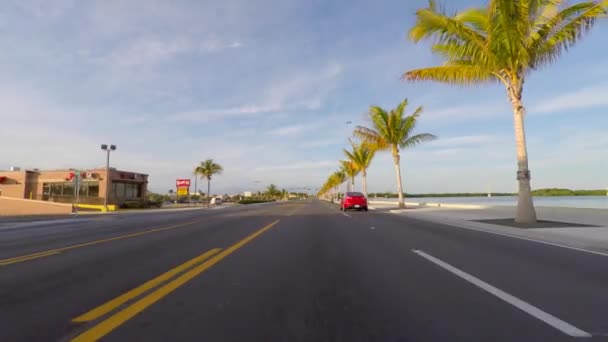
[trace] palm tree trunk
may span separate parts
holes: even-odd
[[[208,207],[210,207],[210,200],[211,202],[210,195],[210,178],[207,178],[208,183],[207,196]]]
[[[362,189],[363,193],[366,198],[368,197],[367,190],[366,174],[366,170],[362,170]]]
[[[532,198],[530,180],[530,171],[528,165],[528,158],[525,135],[524,122],[525,109],[521,100],[522,90],[522,85],[515,86],[509,89],[509,96],[513,106],[514,116],[514,127],[517,152],[518,169],[517,174],[517,179],[519,183],[518,202],[515,221],[519,223],[535,223],[537,219]]]
[[[397,148],[393,148],[393,153],[396,175],[397,179],[398,195],[398,204],[399,208],[405,208],[403,193],[402,181],[400,167],[400,157],[399,152]]]

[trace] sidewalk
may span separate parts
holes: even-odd
[[[515,207],[503,206],[492,206],[466,209],[454,208],[431,208],[411,206],[407,209],[389,209],[396,207],[394,203],[369,202],[377,208],[387,210],[391,213],[422,220],[430,221],[453,226],[457,229],[465,228],[524,239],[529,239],[546,243],[566,246],[576,249],[582,249],[596,252],[608,256],[608,210],[596,209],[545,207],[536,207],[538,220],[558,222],[563,224],[554,224],[559,227],[537,228],[517,228],[484,222],[476,222],[480,220],[488,220],[514,218]],[[588,225],[588,227],[573,227],[568,224],[577,225]],[[546,226],[553,226],[549,222]]]

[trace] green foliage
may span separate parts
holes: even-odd
[[[203,177],[209,180],[211,179],[213,175],[218,174],[222,174],[223,170],[222,166],[214,162],[213,159],[208,159],[200,163],[200,165],[195,168],[194,173]]]
[[[351,141],[352,151],[349,151],[343,148],[343,152],[348,159],[354,166],[357,170],[361,172],[365,175],[367,170],[371,164],[372,159],[373,160],[376,151],[373,146],[368,143],[363,142],[356,144]]]
[[[160,208],[162,205],[163,201],[162,201],[158,198],[150,199],[148,196],[148,199],[144,200],[128,200],[126,201],[122,204],[120,206],[121,209],[141,209],[156,208]]]
[[[576,3],[554,0],[489,0],[487,7],[467,9],[452,16],[439,9],[434,1],[429,1],[428,8],[419,9],[416,14],[417,20],[410,32],[410,38],[416,42],[426,39],[436,38],[431,50],[446,60],[442,66],[413,70],[405,73],[404,78],[411,80],[429,80],[454,84],[476,84],[491,81],[500,81],[510,88],[521,88],[525,76],[529,71],[551,63],[576,43],[588,31],[592,28],[597,18],[607,14],[606,1],[587,1]]]
[[[546,189],[540,189],[532,191],[533,196],[606,196],[606,190],[574,190],[558,188],[548,188]]]
[[[317,195],[321,196],[325,195],[333,189],[346,181],[346,175],[343,170],[342,170],[334,172],[330,175],[325,183],[321,188]]]
[[[340,162],[341,170],[346,176],[352,180],[353,179],[354,179],[359,172],[359,170],[355,163],[350,160],[342,160],[338,162]]]
[[[403,114],[409,101],[405,99],[394,109],[389,112],[379,107],[375,106],[370,107],[369,116],[372,122],[372,128],[357,126],[353,134],[355,137],[359,138],[374,150],[391,150],[394,156],[398,155],[400,149],[404,149],[413,147],[423,142],[436,139],[436,136],[426,133],[413,135],[419,117],[423,109],[419,107],[410,115]]]
[[[281,194],[281,193],[277,186],[273,184],[270,184],[267,188],[265,195],[268,197],[272,198],[276,198],[280,196]]]

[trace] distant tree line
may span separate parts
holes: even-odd
[[[602,189],[594,190],[574,190],[558,188],[548,188],[546,189],[541,189],[535,190],[531,193],[535,196],[605,196],[607,191]]]

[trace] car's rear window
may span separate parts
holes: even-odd
[[[363,197],[365,196],[361,193],[357,192],[347,192],[346,196],[351,197]]]

